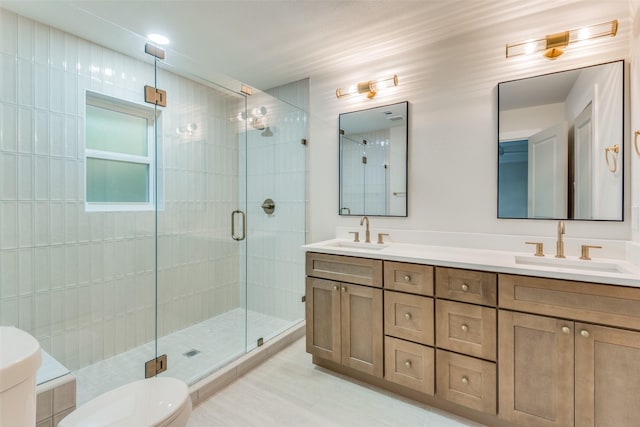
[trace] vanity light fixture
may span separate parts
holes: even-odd
[[[345,89],[339,87],[336,91],[336,97],[341,98],[347,96],[361,94],[366,94],[369,99],[375,97],[380,90],[387,88],[398,86],[398,79],[397,75],[393,75],[393,76],[376,80],[371,80],[366,82],[362,82]]]
[[[550,59],[554,59],[563,54],[566,48],[571,44],[575,44],[589,40],[610,36],[612,37],[617,34],[618,26],[618,20],[614,20],[608,22],[584,27],[572,30],[547,35],[542,38],[506,45],[506,58],[536,53],[542,51],[545,56]]]

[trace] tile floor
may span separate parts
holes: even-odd
[[[257,339],[262,336],[265,341],[292,326],[291,322],[252,311],[248,312],[246,319],[248,326],[245,332],[245,309],[238,308],[161,338],[158,343],[158,354],[168,354],[168,369],[164,375],[182,379],[188,384],[192,384],[235,359],[256,347]],[[144,363],[155,355],[155,343],[151,342],[105,360],[98,362],[74,372],[77,380],[77,402],[78,406],[100,394],[131,381],[144,378]],[[194,356],[188,357],[183,354],[193,350],[200,351]]]
[[[375,427],[379,426],[398,427],[481,427],[478,424],[407,399],[402,398],[377,388],[365,385],[313,365],[309,354],[305,353],[305,338],[297,341],[207,400],[194,408],[188,427],[214,427],[218,426],[233,427],[271,426],[338,427]]]

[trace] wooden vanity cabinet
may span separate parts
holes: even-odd
[[[573,322],[559,319],[501,310],[499,314],[499,405],[501,417],[519,426],[545,426],[564,427],[573,426],[574,390],[574,351]]]
[[[307,321],[306,348],[308,352],[315,356],[326,359],[374,376],[382,377],[384,360],[383,345],[383,307],[382,288],[362,285],[314,277],[306,277],[306,317]],[[307,257],[307,272],[311,264],[321,265],[318,275],[328,277],[340,277],[347,280],[355,277],[358,282],[381,283],[382,261],[364,260],[358,258],[309,253]],[[330,270],[337,265],[338,272]],[[355,269],[350,270],[351,261]]]
[[[610,426],[635,426],[640,424],[640,332],[576,322],[574,330],[575,343],[575,427]]]
[[[434,379],[435,354],[434,343],[433,267],[408,263],[384,261],[384,323],[385,345],[385,371],[384,378],[388,381],[432,396],[435,390]]]
[[[500,417],[520,426],[567,426],[586,427],[609,426],[636,426],[640,417],[640,312],[640,288],[635,288],[500,274],[499,351],[499,362]],[[503,310],[502,307],[523,311],[528,313]],[[610,325],[594,325],[592,321]]]
[[[307,351],[314,356],[314,363],[488,425],[504,427],[636,427],[640,422],[640,288],[506,274],[307,252],[306,307]]]
[[[496,289],[497,277],[495,273],[440,267],[436,267],[436,309],[435,313],[436,331],[436,394],[448,401],[486,413],[495,414],[497,402],[496,355],[497,332],[496,327]]]

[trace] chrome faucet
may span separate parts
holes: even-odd
[[[564,221],[559,221],[557,228],[557,236],[556,249],[556,253],[555,257],[558,258],[565,258],[564,251],[563,233],[564,235],[565,233],[565,225]]]
[[[363,216],[361,219],[360,223],[361,227],[363,224],[367,224],[365,226],[365,243],[371,243],[370,238],[369,220],[367,216]]]

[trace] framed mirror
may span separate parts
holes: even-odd
[[[498,218],[574,219],[623,221],[624,60],[613,62],[498,84]]]
[[[408,102],[404,102],[358,111],[339,114],[339,215],[407,216],[407,202]]]

